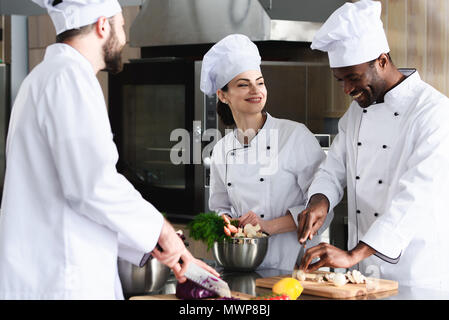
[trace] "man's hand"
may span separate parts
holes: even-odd
[[[349,252],[342,250],[327,243],[320,243],[320,244],[307,250],[300,263],[299,269],[308,272],[312,272],[322,267],[348,268],[355,264],[352,259],[352,257]],[[312,264],[310,264],[314,258],[319,258],[319,261]]]
[[[184,274],[188,267],[189,263],[195,263],[219,278],[219,274],[212,268],[200,260],[194,258],[187,249],[182,241],[168,221],[165,219],[158,242],[163,251],[161,251],[156,248],[152,251],[152,255],[162,263],[166,265],[171,269],[172,269],[177,280],[182,283],[186,281]],[[181,259],[182,264],[179,263]]]
[[[313,236],[317,234],[318,231],[325,221],[329,208],[329,201],[325,195],[321,194],[315,194],[311,198],[307,208],[301,212],[298,216],[298,240],[301,245],[305,245],[306,240],[312,240]]]
[[[308,272],[312,272],[322,267],[345,268],[349,268],[370,256],[376,252],[374,249],[362,242],[359,242],[357,246],[350,251],[345,251],[338,248],[327,243],[321,243],[318,245],[307,250],[300,263],[299,269]],[[320,258],[317,262],[310,264],[314,258]]]

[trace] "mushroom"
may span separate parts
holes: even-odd
[[[347,283],[347,279],[345,275],[346,274],[340,273],[335,273],[334,277],[333,278],[333,284],[338,287],[345,285]]]
[[[247,237],[251,237],[256,234],[256,231],[254,230],[254,226],[250,224],[246,224],[244,227],[244,232]]]
[[[330,273],[326,273],[324,276],[327,281],[332,281],[334,279],[335,275],[335,273],[331,272]]]
[[[298,270],[296,276],[297,279],[301,281],[305,281],[306,279],[306,273],[302,270]]]
[[[355,283],[359,284],[367,282],[366,281],[366,279],[361,272],[357,270],[353,270],[352,272],[352,276],[355,281]]]
[[[247,237],[252,238],[257,237],[257,234],[260,229],[260,225],[258,224],[255,226],[249,223],[244,226],[244,233],[245,233]]]
[[[350,272],[349,270],[346,274],[346,276],[350,283],[356,283],[354,278],[353,278],[351,270]]]

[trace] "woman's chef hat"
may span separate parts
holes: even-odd
[[[377,58],[383,53],[387,53],[390,51],[389,47],[381,19],[381,5],[380,1],[363,0],[353,3],[346,3],[335,11],[327,20],[316,34],[311,45],[311,49],[317,49],[323,51],[328,52],[330,67],[334,68],[350,66],[368,62]]]
[[[46,8],[52,20],[56,30],[56,34],[59,34],[65,31],[82,27],[97,22],[100,17],[104,17],[109,18],[121,12],[122,10],[118,0],[39,0],[31,0],[44,8]]]
[[[202,62],[201,78],[200,89],[207,95],[215,94],[217,90],[222,88],[237,75],[245,71],[254,70],[260,71],[261,58],[257,47],[247,36],[239,34],[232,34],[217,42],[205,55]]]

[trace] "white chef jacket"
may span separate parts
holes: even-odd
[[[449,290],[449,242],[446,235],[449,222],[448,198],[449,194],[449,99],[421,80],[416,71],[386,94],[383,102],[363,109],[354,101],[339,122],[339,131],[309,190],[309,194],[322,193],[328,197],[332,208],[342,199],[343,191],[347,185],[348,205],[348,248],[353,249],[360,240],[378,252],[359,263],[358,267],[361,272],[371,276],[395,280],[404,285]]]
[[[262,128],[251,141],[248,147],[244,147],[237,139],[237,129],[229,133],[214,146],[211,162],[209,208],[221,215],[225,213],[234,218],[240,217],[251,210],[257,214],[263,219],[270,220],[284,216],[289,209],[296,224],[298,215],[305,207],[307,196],[307,190],[318,167],[325,157],[324,153],[314,135],[302,124],[288,120],[274,118],[267,113],[267,118]],[[293,270],[301,247],[297,239],[297,232],[293,232],[271,235],[269,241],[268,252],[259,269],[274,268],[286,270]],[[321,237],[317,236],[311,242],[307,243],[307,248],[319,243]],[[332,219],[332,211],[326,223],[320,230],[320,234],[326,229]]]
[[[54,44],[47,48],[44,60],[26,78],[21,86],[12,110],[6,148],[7,162],[0,221],[0,299],[124,299],[118,275],[117,255],[138,264],[144,252],[150,252],[157,242],[163,222],[163,217],[150,203],[146,202],[127,180],[115,170],[118,155],[113,139],[103,94],[92,67],[88,60],[72,47],[65,44]]]

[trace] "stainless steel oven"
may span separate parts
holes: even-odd
[[[149,202],[172,218],[185,218],[192,217],[197,213],[207,211],[209,169],[203,165],[202,151],[208,145],[213,145],[214,141],[208,141],[203,134],[207,129],[217,129],[216,97],[207,97],[199,90],[201,62],[178,58],[151,58],[135,60],[125,65],[122,72],[109,78],[109,111],[112,128],[119,154],[118,171],[122,173]]]

